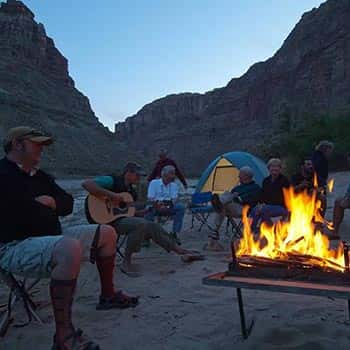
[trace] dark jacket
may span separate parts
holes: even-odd
[[[5,243],[17,240],[23,240],[29,237],[38,236],[57,235],[61,233],[61,227],[58,217],[67,215],[71,213],[73,209],[73,198],[55,183],[55,182],[49,175],[39,169],[35,175],[31,176],[23,171],[14,163],[6,158],[2,158],[0,162],[0,242]],[[57,208],[54,210],[36,201],[35,198],[42,195],[48,195],[55,199]]]
[[[313,166],[315,171],[317,175],[318,184],[320,187],[324,187],[327,185],[327,181],[329,172],[328,165],[328,161],[326,157],[322,152],[317,150],[313,153],[312,158]]]
[[[166,166],[170,165],[175,167],[176,175],[181,182],[184,186],[188,186],[184,176],[180,170],[179,169],[176,163],[172,160],[173,159],[167,158],[163,160],[160,159],[156,164],[151,174],[149,175],[148,180],[149,182],[153,180],[153,179],[160,178],[161,176],[161,170]]]
[[[300,173],[294,174],[291,178],[291,184],[294,188],[296,192],[300,192],[305,190],[310,191],[314,189],[314,173],[304,174],[302,172],[298,172]]]
[[[261,188],[258,184],[253,181],[247,184],[241,184],[234,187],[231,191],[231,193],[238,193],[238,198],[235,199],[235,201],[243,205],[248,205],[252,208],[258,204],[258,203],[261,199]]]
[[[271,175],[267,177],[263,180],[262,189],[262,201],[264,204],[271,205],[285,206],[283,190],[290,186],[289,180],[284,175],[280,174],[278,178],[273,181]]]

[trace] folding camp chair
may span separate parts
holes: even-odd
[[[127,235],[123,235],[118,234],[117,236],[116,245],[116,252],[123,260],[124,256],[124,255],[121,249],[125,242],[127,238]]]
[[[13,308],[18,301],[21,301],[27,316],[27,322],[19,324],[15,324],[14,327],[23,327],[35,320],[42,325],[42,321],[36,312],[37,306],[31,297],[29,293],[32,288],[41,280],[37,279],[31,283],[26,286],[26,279],[23,279],[23,281],[17,281],[13,274],[4,270],[0,266],[0,278],[8,287],[10,291],[9,293],[7,305],[4,305],[5,309],[2,313],[3,314],[0,319],[0,337],[4,337],[9,327],[13,321],[12,312]]]
[[[241,238],[243,234],[242,229],[243,231],[243,223],[241,219],[237,219],[229,217],[227,217],[226,228],[226,233],[225,231],[226,236],[231,237],[231,240],[237,239]],[[231,230],[231,235],[230,233]]]
[[[210,202],[212,198],[212,192],[195,192],[192,196],[191,202],[189,206],[189,209],[192,215],[191,229],[193,229],[195,220],[199,221],[200,225],[198,231],[201,231],[202,227],[204,226],[208,227],[213,232],[213,228],[209,225],[208,220],[211,213],[214,212],[214,209]]]

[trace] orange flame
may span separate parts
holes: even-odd
[[[334,179],[330,179],[327,185],[328,186],[328,190],[331,194],[333,192],[334,184]]]
[[[318,174],[314,173],[313,184],[314,188],[318,188],[318,182],[317,175]]]
[[[287,207],[290,212],[290,220],[287,222],[276,222],[272,227],[263,223],[260,228],[260,234],[258,238],[255,238],[251,230],[251,222],[247,215],[248,207],[244,207],[243,214],[244,231],[238,247],[237,256],[247,255],[282,260],[287,260],[293,255],[303,256],[307,262],[314,266],[319,266],[340,271],[344,271],[344,255],[341,243],[336,250],[330,249],[330,243],[328,237],[321,233],[313,221],[326,223],[320,214],[321,203],[316,197],[317,195],[315,190],[310,196],[306,191],[301,193],[295,193],[293,187],[284,191],[285,200]]]

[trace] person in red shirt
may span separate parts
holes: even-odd
[[[185,178],[183,174],[178,167],[174,160],[168,158],[168,154],[167,150],[163,149],[161,149],[159,153],[159,159],[150,175],[149,174],[148,181],[150,182],[153,180],[161,177],[161,172],[164,167],[170,165],[175,167],[175,173],[177,177],[181,182],[186,190],[188,186]]]

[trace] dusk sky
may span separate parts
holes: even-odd
[[[171,93],[190,92],[203,92],[226,85],[232,78],[241,76],[254,63],[265,60],[273,55],[299,20],[303,13],[319,6],[324,1],[318,0],[148,0],[106,0],[102,1],[82,0],[67,1],[49,0],[23,0],[36,15],[36,20],[44,24],[48,35],[53,38],[58,48],[69,61],[69,71],[76,83],[76,87],[89,97],[93,109],[102,123],[114,130],[114,123],[134,114],[146,104]]]

